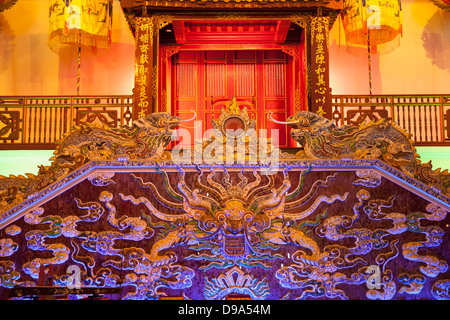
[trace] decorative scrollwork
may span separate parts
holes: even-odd
[[[270,290],[266,279],[261,280],[259,281],[250,274],[246,274],[236,266],[216,278],[212,279],[205,278],[204,295],[207,300],[219,300],[224,299],[227,295],[232,293],[245,294],[250,296],[252,300],[264,300],[270,292]]]
[[[450,174],[447,170],[442,172],[440,168],[433,171],[430,163],[422,164],[419,159],[410,134],[388,119],[381,119],[367,123],[362,123],[358,126],[350,125],[339,127],[335,125],[334,121],[308,111],[300,111],[294,116],[289,117],[284,124],[291,125],[291,137],[303,146],[304,150],[296,155],[301,158],[313,159],[350,158],[354,159],[369,158],[377,158],[398,169],[406,174],[441,190],[444,195],[450,195]]]
[[[0,230],[0,289],[22,286],[35,286],[42,270],[50,266],[55,270],[54,286],[67,286],[72,278],[68,267],[77,267],[81,286],[128,287],[122,299],[156,299],[173,294],[195,299],[222,299],[229,293],[244,293],[255,299],[398,299],[407,297],[449,299],[448,260],[446,249],[449,200],[437,187],[446,186],[446,176],[418,163],[408,136],[389,122],[379,121],[358,127],[348,126],[337,128],[332,121],[311,113],[300,112],[289,120],[294,137],[304,145],[304,153],[280,160],[278,170],[271,173],[268,165],[193,163],[183,165],[164,158],[162,153],[180,120],[165,113],[153,114],[128,126],[113,128],[83,125],[67,136],[56,150],[53,166],[41,168],[38,176],[1,177],[0,182],[0,204],[12,209],[2,216],[5,228]],[[255,124],[238,100],[231,100],[214,124],[216,130],[226,130],[228,119],[241,121],[244,130],[253,129]],[[418,176],[426,176],[425,185]],[[224,139],[236,138],[228,133]]]

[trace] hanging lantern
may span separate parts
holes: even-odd
[[[370,95],[372,95],[372,67],[371,58],[372,54],[378,51],[382,53],[387,53],[396,49],[400,44],[400,38],[402,34],[402,19],[401,0],[344,0],[344,10],[342,14],[342,18],[347,42],[347,49],[349,53],[358,52],[351,47],[359,47],[363,46],[367,48],[368,58],[369,90]]]
[[[378,50],[383,53],[387,53],[396,49],[400,44],[400,40],[402,33],[402,12],[400,0],[344,0],[344,10],[342,15],[347,44],[351,46],[368,46],[368,36],[372,50]]]
[[[0,13],[12,7],[18,0],[0,0]]]
[[[0,0],[0,13],[12,7],[18,0]]]
[[[432,0],[433,3],[440,8],[448,12],[450,12],[450,0]]]
[[[109,48],[111,40],[112,16],[112,0],[49,0],[49,31],[48,44],[52,51],[58,53],[63,44],[73,44],[81,46],[86,46],[98,48]]]

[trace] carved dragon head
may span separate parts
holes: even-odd
[[[255,167],[252,172],[245,173],[243,169],[229,173],[224,166],[219,174],[214,167],[207,166],[201,168],[197,166],[197,172],[186,177],[183,169],[178,167],[177,190],[172,186],[175,181],[170,179],[166,171],[156,170],[164,176],[164,190],[160,190],[151,182],[144,182],[141,177],[131,174],[134,180],[138,182],[141,188],[150,188],[156,201],[166,209],[158,210],[149,198],[143,196],[136,198],[131,195],[119,194],[123,201],[131,201],[134,205],[145,204],[153,217],[170,223],[167,228],[173,230],[166,237],[160,240],[152,257],[155,261],[171,259],[166,255],[161,257],[158,252],[182,243],[192,245],[194,250],[209,249],[212,254],[190,255],[190,259],[206,259],[211,262],[206,268],[218,261],[227,264],[247,263],[253,265],[259,265],[263,262],[255,261],[264,256],[273,258],[278,255],[270,251],[276,249],[270,243],[277,244],[292,241],[305,246],[312,251],[314,255],[319,255],[317,246],[311,243],[301,231],[288,229],[295,221],[302,220],[311,215],[321,203],[332,203],[337,200],[344,202],[349,194],[328,196],[322,195],[314,197],[318,188],[327,186],[336,178],[336,174],[328,176],[325,180],[316,180],[306,194],[301,196],[306,174],[311,171],[310,167],[298,174],[298,183],[289,194],[292,177],[288,177],[289,167],[283,169],[282,174],[266,175],[259,173],[260,168]],[[296,210],[314,198],[314,202],[302,210]]]
[[[164,132],[170,135],[177,127],[185,127],[180,123],[191,121],[196,118],[196,112],[192,110],[193,116],[189,119],[185,120],[181,120],[178,116],[173,116],[170,114],[165,112],[155,113],[150,114],[137,120],[133,122],[133,127],[137,127],[142,130],[149,134],[154,134]]]
[[[274,177],[267,175],[268,183],[263,186],[260,185],[261,181],[261,177],[255,169],[253,173],[255,180],[248,184],[248,179],[241,170],[237,175],[241,179],[239,183],[233,185],[230,180],[230,175],[225,168],[222,183],[217,182],[213,179],[216,174],[215,170],[211,167],[211,171],[207,177],[207,184],[201,182],[202,170],[196,182],[198,188],[191,190],[184,182],[183,174],[178,186],[184,196],[185,202],[184,207],[190,216],[200,216],[199,222],[204,219],[208,220],[207,224],[203,223],[199,226],[205,231],[209,233],[213,233],[221,230],[225,236],[242,236],[246,235],[251,237],[253,233],[262,231],[270,226],[270,221],[267,217],[275,218],[284,209],[284,196],[289,189],[290,184],[285,171],[285,178],[281,187],[277,189],[273,188],[274,182]],[[266,193],[269,186],[270,193]],[[200,190],[204,192],[200,196]]]
[[[280,124],[288,125],[292,128],[291,133],[292,138],[298,142],[303,145],[308,142],[308,139],[314,139],[322,136],[325,132],[336,129],[334,122],[330,120],[319,115],[315,113],[307,111],[299,111],[295,116],[291,116],[284,122],[273,119],[271,113],[268,114],[268,119],[273,122]]]
[[[54,157],[50,158],[52,162],[51,166],[41,166],[38,175],[27,174],[27,178],[23,176],[15,177],[0,177],[0,213],[5,212],[34,192],[40,191],[47,186],[92,160],[108,160],[126,157],[140,159],[151,158],[155,159],[160,158],[166,147],[170,142],[177,127],[184,127],[182,123],[195,119],[197,113],[193,112],[191,119],[183,120],[168,113],[152,113],[133,122],[132,126],[122,125],[116,128],[112,128],[105,124],[101,125],[89,123],[83,123],[74,127],[72,131],[64,134],[54,152]]]
[[[275,182],[275,177],[267,174],[267,183],[261,183],[262,178],[255,168],[253,174],[254,180],[249,182],[243,171],[238,172],[239,182],[234,184],[230,182],[230,174],[224,169],[221,183],[215,180],[216,172],[214,168],[210,168],[210,172],[206,177],[206,184],[202,178],[204,171],[199,169],[199,174],[194,180],[194,189],[186,183],[184,171],[180,168],[179,179],[177,185],[179,193],[170,188],[169,193],[182,201],[182,204],[169,201],[162,196],[151,182],[143,182],[141,178],[133,175],[134,179],[140,183],[141,187],[150,187],[159,203],[172,210],[181,210],[185,212],[177,215],[159,212],[146,198],[135,199],[130,196],[120,196],[125,200],[130,200],[134,203],[144,203],[154,215],[163,220],[175,222],[175,221],[195,219],[200,230],[209,238],[220,234],[222,240],[222,251],[230,258],[239,258],[246,254],[250,246],[257,241],[256,233],[261,232],[269,228],[273,219],[280,217],[285,207],[285,197],[291,185],[288,176],[286,168],[281,186],[274,188]],[[237,246],[241,245],[239,250],[228,250],[230,242]]]

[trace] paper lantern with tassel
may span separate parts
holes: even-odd
[[[78,49],[77,84],[76,92],[78,96],[80,92],[81,47],[84,46],[94,48],[109,48],[111,41],[112,17],[112,0],[49,0],[49,29],[48,44],[52,51],[59,53],[62,45],[76,45]]]
[[[368,59],[369,87],[369,94],[372,95],[372,74],[371,55],[377,51],[381,53],[388,53],[396,49],[400,44],[400,39],[402,35],[402,17],[401,0],[344,0],[344,10],[342,14],[342,19],[346,37],[347,47],[349,53],[359,52],[351,48],[356,48],[367,47]]]
[[[400,39],[402,35],[402,12],[400,0],[344,0],[344,9],[342,17],[346,37],[347,45],[352,46],[367,46],[369,41],[372,50],[377,50],[383,53],[387,53],[396,49],[400,44]],[[351,48],[348,50],[351,52]]]
[[[432,0],[433,3],[440,8],[448,12],[450,12],[450,0]]]
[[[49,31],[48,44],[52,51],[58,53],[62,44],[72,44],[100,48],[109,48],[111,40],[112,16],[112,0],[49,0]]]
[[[9,9],[19,0],[0,0],[0,13],[4,11],[5,10]]]

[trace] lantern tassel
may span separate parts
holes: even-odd
[[[80,34],[79,40],[80,38],[78,45],[78,56],[77,73],[77,96],[79,95],[80,91],[80,87],[81,69],[81,36]],[[79,32],[81,33],[81,31]]]
[[[369,77],[369,90],[371,96],[372,94],[372,71],[371,52],[371,48],[370,33],[370,29],[368,29],[367,32],[367,37],[368,55],[368,59]]]

